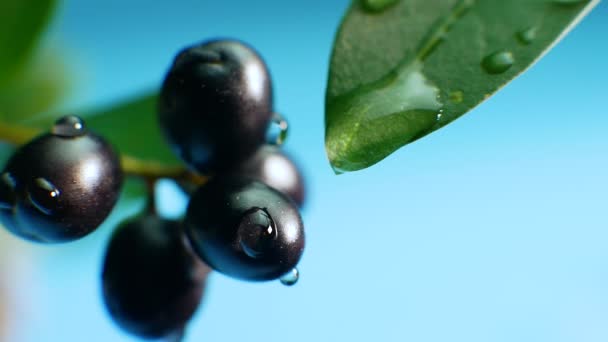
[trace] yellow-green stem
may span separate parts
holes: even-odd
[[[201,184],[205,182],[208,177],[200,176],[187,170],[186,168],[182,167],[167,166],[155,161],[144,160],[125,154],[121,154],[121,160],[122,168],[126,175],[141,177],[147,180],[154,180],[162,178],[167,178]],[[36,136],[43,132],[39,129],[0,122],[0,142],[18,146],[26,143]]]

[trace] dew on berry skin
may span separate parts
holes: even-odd
[[[489,74],[499,74],[503,73],[512,67],[515,61],[513,54],[511,52],[504,50],[499,50],[487,56],[482,60],[481,65],[484,70]]]
[[[32,205],[36,208],[43,213],[47,215],[51,215],[56,207],[61,191],[54,185],[49,181],[43,178],[36,178],[33,183],[28,190],[28,197]]]
[[[280,280],[281,284],[285,285],[286,286],[292,286],[296,284],[298,282],[299,278],[299,272],[297,268],[293,268],[293,269],[281,277]]]
[[[73,115],[68,115],[60,118],[56,121],[52,129],[52,133],[55,135],[65,137],[77,137],[86,134],[86,128],[84,122],[80,117]]]
[[[267,143],[278,146],[282,145],[285,141],[287,137],[288,131],[288,122],[281,114],[277,113],[273,113],[273,116],[268,128],[266,135],[266,139]]]
[[[269,246],[269,245],[277,236],[277,230],[274,222],[266,210],[259,208],[254,208],[244,214],[238,228],[238,237],[240,241],[240,246],[245,254],[252,258],[258,258],[262,256]]]
[[[16,182],[12,175],[8,172],[4,172],[0,177],[0,209],[9,209],[13,208],[15,201],[16,197],[15,192]]]

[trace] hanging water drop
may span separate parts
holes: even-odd
[[[270,144],[281,146],[284,143],[287,137],[288,131],[288,123],[286,119],[280,114],[274,113],[266,135],[266,141]]]
[[[512,67],[515,61],[513,54],[511,52],[504,50],[500,50],[485,57],[482,61],[481,65],[485,71],[489,74],[499,74],[503,73]]]
[[[86,128],[84,122],[80,117],[73,115],[68,115],[60,118],[56,121],[52,129],[52,133],[59,136],[66,137],[77,137],[86,134]]]
[[[363,9],[369,12],[380,12],[385,10],[400,1],[398,0],[361,0]]]
[[[521,44],[528,45],[529,45],[533,42],[536,37],[537,33],[537,27],[530,27],[525,29],[518,32],[517,32],[516,36],[518,40]]]
[[[48,215],[52,214],[57,207],[58,202],[61,192],[58,188],[57,188],[49,181],[43,178],[36,178],[33,183],[28,189],[28,197],[31,204],[40,211],[45,214]]]
[[[281,277],[280,280],[281,284],[285,285],[286,286],[292,286],[296,284],[298,282],[299,278],[299,272],[297,268],[293,268],[293,269]]]

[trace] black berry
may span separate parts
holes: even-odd
[[[0,177],[0,221],[11,231],[17,235],[30,240],[49,243],[71,241],[87,235],[98,227],[106,218],[113,208],[119,196],[123,177],[118,156],[107,142],[99,136],[87,131],[82,120],[74,116],[68,116],[58,120],[51,133],[43,134],[18,149],[8,162]]]
[[[212,268],[227,275],[240,279],[256,281],[277,279],[295,268],[302,254],[304,247],[304,230],[302,221],[296,205],[284,195],[262,183],[251,179],[229,177],[213,179],[194,193],[190,201],[186,217],[186,230],[195,251]]]
[[[258,180],[290,197],[300,207],[303,205],[305,197],[305,188],[303,178],[296,164],[276,146],[264,145],[257,150],[255,154],[235,168],[231,173],[244,177],[249,177]]]
[[[178,334],[185,326],[196,310],[200,303],[209,269],[192,252],[179,223],[175,221],[165,220],[153,215],[146,215],[127,222],[118,227],[111,239],[107,249],[103,269],[103,298],[110,315],[117,324],[126,331],[135,335],[146,338],[160,338]]]
[[[185,48],[176,57],[163,83],[159,99],[159,118],[162,130],[173,149],[183,160],[193,168],[204,173],[211,173],[227,169],[245,158],[264,142],[266,133],[272,114],[272,93],[270,77],[266,66],[261,58],[252,48],[238,41],[224,40],[216,40]]]

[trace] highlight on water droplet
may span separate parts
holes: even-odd
[[[443,109],[442,109],[440,110],[439,110],[438,114],[437,112],[436,120],[439,121],[442,119],[443,115]]]
[[[448,97],[451,102],[456,104],[461,103],[464,99],[464,92],[459,90],[454,91],[450,92],[449,97]]]
[[[363,9],[369,12],[379,12],[383,11],[387,9],[393,5],[399,2],[399,0],[363,0],[361,1]]]
[[[499,50],[487,56],[482,60],[481,65],[484,70],[489,74],[499,74],[503,73],[512,67],[515,61],[513,54],[511,52],[504,50]]]
[[[84,135],[86,132],[86,128],[84,122],[80,117],[73,115],[68,115],[60,118],[56,121],[52,129],[52,133],[59,136],[66,137],[75,137]]]
[[[537,35],[538,29],[537,27],[533,26],[517,32],[516,35],[517,40],[522,44],[527,45],[531,44],[535,39]]]
[[[288,122],[282,115],[278,113],[274,113],[270,124],[267,131],[266,138],[267,143],[279,146],[283,144],[287,138],[288,132]]]
[[[293,269],[281,277],[280,280],[281,284],[285,285],[286,286],[291,286],[295,285],[298,281],[300,276],[297,268],[293,268]]]
[[[36,178],[28,189],[28,197],[31,204],[40,211],[45,214],[50,215],[56,209],[59,198],[61,191],[56,187],[49,181],[43,178]]]

